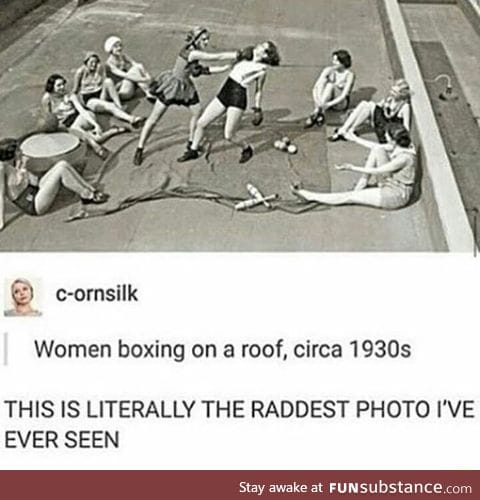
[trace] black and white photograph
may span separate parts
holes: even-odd
[[[479,64],[480,8],[478,0],[224,0],[170,1],[162,0],[0,0],[0,249],[4,251],[74,251],[381,252],[473,252],[477,242],[477,207],[480,197]]]

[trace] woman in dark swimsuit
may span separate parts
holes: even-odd
[[[45,214],[53,203],[61,186],[63,186],[79,195],[83,204],[100,204],[108,201],[108,195],[96,189],[81,177],[79,173],[66,161],[59,161],[46,173],[40,178],[26,170],[27,161],[21,152],[17,140],[8,138],[0,141],[0,231],[4,226],[4,203],[6,197],[25,213],[32,216]]]

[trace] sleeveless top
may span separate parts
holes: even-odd
[[[172,75],[177,78],[182,79],[188,78],[194,74],[197,68],[201,67],[198,60],[189,61],[188,59],[191,49],[184,47],[180,52],[176,59],[173,69],[171,71]]]
[[[79,79],[80,86],[79,90],[81,94],[88,94],[97,92],[101,90],[105,76],[105,71],[103,66],[99,65],[94,73],[92,73],[84,66],[82,66]]]
[[[252,79],[257,73],[264,72],[267,68],[267,64],[253,61],[244,60],[237,63],[229,74],[229,78],[233,80],[246,89],[256,78]]]
[[[66,121],[68,118],[77,113],[77,111],[70,99],[70,95],[65,95],[62,97],[55,97],[51,94],[49,94],[49,99],[50,109],[51,113],[56,116],[60,124]]]
[[[405,158],[406,163],[404,167],[397,171],[392,173],[389,177],[389,180],[404,186],[413,186],[415,182],[416,168],[416,152],[414,146],[412,145],[407,148],[398,146],[395,146],[390,156],[392,160],[401,156]]]
[[[345,70],[340,72],[332,68],[330,72],[327,77],[327,81],[332,84],[339,90],[343,90],[347,83],[348,78],[353,73],[349,70]]]

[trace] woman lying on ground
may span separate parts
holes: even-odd
[[[292,193],[302,199],[328,205],[341,205],[352,204],[363,205],[386,209],[397,209],[406,206],[412,198],[416,176],[416,154],[407,129],[401,124],[392,123],[387,126],[387,144],[383,145],[357,138],[352,134],[352,140],[371,149],[368,159],[363,167],[347,164],[336,166],[337,170],[345,170],[363,174],[355,189],[351,191],[334,193],[320,193],[307,190],[297,186],[292,186]],[[375,187],[367,187],[369,178],[373,178],[375,182]]]
[[[149,98],[149,86],[151,82],[151,77],[142,64],[135,61],[128,55],[124,51],[122,40],[117,36],[109,36],[104,43],[104,49],[108,56],[106,63],[107,76],[112,79],[118,91],[118,95],[122,101],[133,99],[138,86]]]
[[[45,91],[41,102],[43,114],[47,117],[53,115],[57,121],[59,130],[67,130],[81,139],[85,140],[97,155],[104,160],[109,152],[100,145],[113,136],[127,131],[127,128],[117,127],[113,127],[108,130],[103,132],[95,117],[93,112],[84,108],[79,99],[75,94],[67,92],[66,85],[66,80],[61,74],[52,74],[47,80],[45,87]]]
[[[315,109],[313,113],[307,120],[305,124],[305,128],[309,128],[315,125],[322,126],[325,120],[325,112],[329,109],[335,109],[341,111],[348,109],[350,101],[350,95],[353,89],[355,78],[354,72],[350,69],[352,64],[351,56],[348,51],[341,49],[332,53],[332,65],[325,68],[315,84],[313,90],[313,97],[315,105]]]
[[[83,65],[76,70],[73,86],[73,91],[79,98],[83,106],[95,113],[107,113],[119,119],[127,122],[135,128],[142,126],[145,120],[144,118],[132,115],[123,110],[119,95],[112,78],[106,78],[105,69],[100,61],[100,57],[95,52],[88,52],[85,57]]]
[[[253,125],[258,126],[263,122],[263,116],[261,106],[264,85],[268,66],[279,66],[280,58],[277,46],[273,42],[268,41],[243,50],[240,54],[240,61],[233,68],[218,94],[209,104],[198,121],[193,138],[192,145],[178,161],[183,162],[199,158],[199,147],[205,134],[205,129],[214,121],[226,113],[224,136],[227,141],[241,148],[240,163],[244,163],[251,159],[253,152],[252,147],[246,142],[236,138],[236,133],[244,112],[247,107],[248,87],[255,82],[256,87],[255,96]]]
[[[134,165],[140,165],[143,160],[143,149],[154,127],[171,105],[178,105],[187,107],[191,113],[189,141],[187,145],[188,150],[193,138],[193,134],[201,111],[200,99],[192,78],[222,72],[228,70],[230,66],[208,67],[202,65],[201,63],[213,61],[234,61],[238,52],[229,52],[211,53],[205,51],[210,39],[209,31],[203,27],[195,27],[187,33],[186,44],[181,50],[177,58],[173,69],[161,73],[154,80],[149,90],[156,100],[153,108],[142,130],[134,158]]]
[[[391,88],[387,97],[378,103],[371,101],[364,101],[360,102],[340,128],[339,127],[329,139],[332,143],[339,140],[346,140],[346,135],[350,132],[354,133],[359,126],[365,123],[369,123],[374,129],[380,143],[386,143],[386,129],[389,123],[400,123],[408,130],[410,130],[411,120],[411,106],[410,102],[411,92],[409,85],[404,79],[398,79]]]
[[[0,231],[4,226],[4,206],[6,197],[25,213],[29,215],[43,215],[49,210],[57,195],[60,187],[63,186],[79,195],[83,204],[100,204],[108,201],[108,195],[95,189],[92,185],[85,181],[77,171],[66,161],[59,161],[46,173],[40,178],[27,170],[27,160],[21,151],[16,139],[7,138],[0,141]]]

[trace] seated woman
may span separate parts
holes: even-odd
[[[323,70],[313,88],[313,97],[315,105],[315,109],[313,113],[307,120],[305,124],[305,128],[309,128],[315,125],[321,126],[325,120],[325,112],[329,109],[336,109],[342,111],[348,109],[350,100],[350,95],[353,89],[355,79],[355,75],[351,69],[352,61],[351,56],[348,51],[341,49],[332,53],[332,65],[327,67]]]
[[[346,164],[335,167],[339,170],[344,170],[356,172],[375,179],[376,187],[366,187],[368,183],[364,182],[352,191],[333,193],[320,193],[306,190],[298,186],[291,186],[292,193],[301,199],[327,205],[340,205],[353,204],[370,206],[385,209],[398,209],[406,206],[410,201],[413,193],[416,176],[416,154],[407,129],[401,124],[392,123],[388,125],[387,132],[388,145],[381,145],[357,138],[357,142],[371,149],[368,159],[363,167]]]
[[[149,90],[155,99],[155,104],[142,130],[137,148],[134,157],[134,165],[141,165],[143,158],[143,151],[146,143],[156,125],[171,105],[175,105],[187,107],[191,114],[189,126],[189,139],[187,143],[187,151],[193,139],[193,134],[202,109],[199,95],[192,79],[204,75],[209,75],[226,71],[231,67],[229,65],[217,66],[206,66],[202,64],[214,61],[233,61],[238,53],[234,52],[219,52],[213,53],[206,50],[210,40],[210,33],[207,28],[199,26],[192,29],[187,33],[186,40],[177,57],[173,69],[164,71],[155,78]]]
[[[117,36],[109,36],[104,44],[104,49],[108,56],[106,63],[107,76],[111,78],[118,90],[118,94],[121,100],[129,100],[134,97],[137,87],[141,89],[148,97],[152,97],[149,92],[149,86],[151,82],[151,77],[142,64],[135,61],[123,51],[123,44],[121,39]]]
[[[369,123],[374,129],[380,143],[386,143],[386,128],[389,123],[400,123],[408,130],[410,130],[411,120],[411,106],[410,102],[411,92],[409,85],[404,79],[399,79],[392,86],[386,98],[377,103],[370,101],[364,101],[360,102],[340,128],[339,127],[329,139],[332,143],[339,140],[346,140],[346,135],[350,132],[354,133],[359,126],[365,123]]]
[[[100,145],[114,135],[125,132],[128,129],[117,127],[113,127],[104,133],[95,118],[95,114],[91,111],[84,108],[75,94],[68,93],[66,87],[66,80],[61,74],[53,74],[49,76],[45,85],[45,92],[42,98],[41,104],[43,113],[47,116],[55,116],[57,120],[59,130],[68,130],[81,139],[85,140],[97,155],[104,160],[109,153]]]
[[[211,123],[224,114],[226,114],[224,136],[227,141],[241,148],[240,164],[250,160],[253,154],[253,149],[249,144],[236,138],[236,132],[244,112],[247,107],[248,89],[251,84],[255,83],[256,87],[255,94],[253,126],[258,126],[262,123],[263,117],[261,106],[264,85],[268,66],[278,66],[280,62],[280,56],[276,46],[272,41],[268,41],[240,52],[241,60],[233,68],[218,94],[209,104],[198,121],[195,130],[191,147],[177,160],[181,162],[193,160],[199,157],[199,147],[205,134],[205,130]]]
[[[41,316],[41,312],[33,308],[32,302],[34,297],[34,292],[33,287],[29,280],[22,278],[18,278],[13,281],[10,288],[13,305],[13,309],[10,309],[3,312],[6,317],[20,317],[31,316],[29,317]]]
[[[135,128],[141,127],[146,119],[134,116],[123,110],[119,95],[112,79],[106,77],[105,70],[100,61],[100,57],[95,52],[88,52],[85,57],[83,65],[76,70],[73,86],[73,93],[78,96],[83,106],[95,113],[107,113],[119,119],[127,122]]]
[[[45,214],[53,203],[61,186],[63,186],[79,195],[83,204],[98,204],[105,203],[108,199],[108,195],[96,189],[81,177],[79,173],[68,163],[64,161],[59,161],[46,173],[40,178],[27,171],[27,160],[21,151],[16,139],[7,138],[0,141],[0,231],[4,226],[4,206],[6,197],[25,213],[32,216]]]

